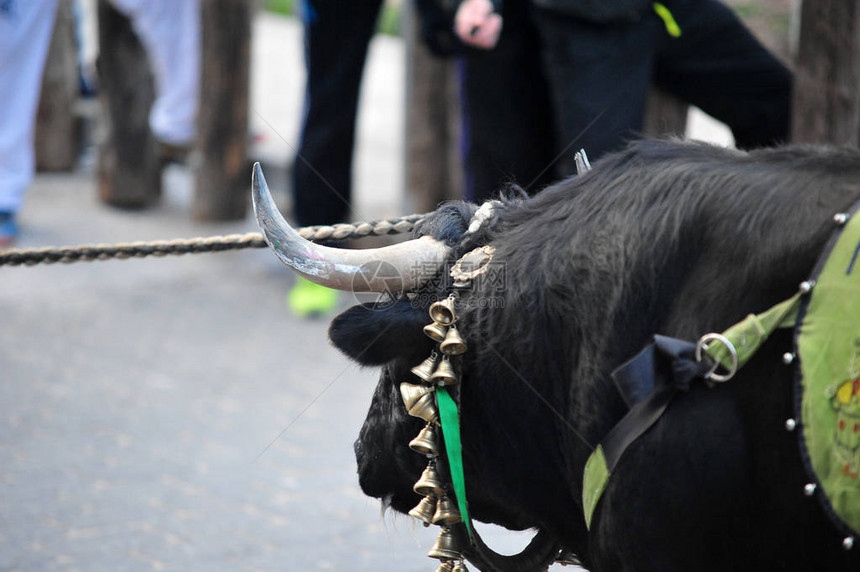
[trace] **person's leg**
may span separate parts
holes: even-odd
[[[349,216],[352,182],[352,165],[359,92],[368,46],[374,31],[381,0],[303,0],[301,7],[304,34],[307,80],[299,144],[293,168],[294,215],[299,226],[343,222]],[[296,314],[302,316],[324,315],[333,311],[337,304],[337,292],[315,284],[299,277],[287,297],[288,306]]]
[[[189,145],[196,134],[196,123],[199,100],[200,56],[200,11],[199,0],[111,0],[118,9],[128,16],[150,59],[155,78],[156,99],[150,112],[150,126],[158,141],[172,145]]]
[[[16,232],[14,215],[20,208],[26,190],[32,181],[35,165],[33,139],[43,71],[55,18],[57,0],[19,0],[0,4],[0,98],[3,108],[0,114],[0,214],[0,245],[8,245],[14,239]]]
[[[381,0],[302,0],[302,16],[304,27],[307,80],[299,146],[293,169],[294,213],[299,226],[344,222],[350,212],[352,164],[359,90],[368,44],[373,34]]]
[[[557,133],[556,153],[561,155],[558,164],[565,175],[576,173],[574,153],[583,148],[592,162],[605,153],[618,149],[635,136],[642,127],[642,120],[649,91],[657,22],[647,15],[635,22],[600,25],[538,9],[536,15],[543,46],[542,61],[549,82]]]
[[[542,62],[550,88],[557,135],[556,149],[560,170],[567,175],[575,173],[574,153],[583,147],[591,161],[595,160],[605,153],[620,148],[641,129],[646,101],[650,88],[651,68],[659,21],[648,12],[636,22],[626,22],[609,25],[598,25],[550,11],[536,9],[535,13],[542,44]]]
[[[661,86],[727,124],[732,129],[738,148],[749,148],[772,145],[785,141],[789,138],[792,82],[791,72],[762,46],[729,8],[714,0],[677,0],[665,2],[683,32],[679,38],[666,37],[662,40],[655,67],[655,80]]]
[[[557,178],[551,165],[553,157],[553,129],[546,83],[538,64],[540,52],[535,32],[523,5],[510,2],[505,4],[504,25],[498,46],[492,50],[469,49],[460,61],[463,111],[463,149],[466,172],[466,199],[480,203],[492,197],[506,182],[514,182],[533,194]]]

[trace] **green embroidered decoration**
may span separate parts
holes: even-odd
[[[818,482],[821,500],[827,512],[856,533],[860,533],[860,259],[860,213],[856,213],[842,233],[815,280],[815,284],[801,311],[801,320],[796,331],[801,377],[799,389],[801,395],[799,421],[807,465]]]

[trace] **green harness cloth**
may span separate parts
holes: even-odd
[[[799,304],[802,293],[799,292],[790,298],[757,315],[751,314],[741,321],[727,329],[722,335],[728,339],[734,346],[738,357],[737,369],[743,367],[773,332],[776,328],[794,327],[796,323]],[[729,351],[722,343],[712,343],[705,351],[725,368],[730,370],[732,363],[732,359]]]
[[[583,507],[587,529],[590,529],[593,514],[600,498],[609,481],[610,473],[602,447],[599,443],[597,447],[589,457],[584,470],[583,495]]]
[[[471,541],[472,533],[466,498],[464,472],[462,457],[462,447],[460,435],[458,408],[446,388],[440,386],[436,392],[440,419],[453,486],[460,513]]]
[[[856,213],[843,231],[816,278],[816,283],[802,309],[796,332],[796,341],[800,365],[800,387],[799,427],[802,435],[801,443],[807,465],[818,484],[819,497],[830,516],[835,516],[856,534],[860,534],[860,423],[860,259],[860,213]]]

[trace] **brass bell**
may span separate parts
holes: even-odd
[[[437,503],[436,510],[432,519],[432,524],[436,525],[445,526],[461,522],[461,516],[454,502],[449,497],[442,497]]]
[[[408,413],[413,416],[420,418],[430,423],[435,422],[438,417],[438,411],[435,402],[435,397],[431,391],[421,397],[414,403],[412,407],[408,408]]]
[[[434,497],[428,496],[422,499],[414,508],[409,511],[409,515],[423,522],[425,526],[430,526],[436,509],[436,501]]]
[[[465,342],[459,334],[458,330],[452,326],[449,329],[443,342],[441,343],[440,348],[443,354],[450,355],[459,355],[465,353],[467,349],[467,346]]]
[[[435,572],[453,572],[454,568],[454,562],[446,560],[441,562],[441,563]]]
[[[413,490],[420,495],[434,495],[439,497],[446,494],[438,478],[438,475],[432,462],[430,461],[417,482],[413,485]],[[435,517],[435,513],[438,512],[437,505],[434,505],[434,513],[431,517],[431,523]]]
[[[435,427],[431,424],[427,424],[409,444],[409,447],[416,452],[427,455],[437,456],[439,452],[435,436]]]
[[[454,309],[454,298],[449,296],[448,298],[435,302],[430,306],[429,311],[430,317],[436,322],[444,326],[448,326],[454,322],[456,317]]]
[[[428,325],[423,328],[424,333],[435,342],[440,342],[444,341],[447,331],[447,327],[435,321]]]
[[[443,560],[461,560],[462,556],[459,551],[454,538],[451,532],[448,528],[443,528],[440,533],[434,545],[430,550],[427,555],[432,558]]]
[[[411,369],[412,373],[425,382],[429,382],[430,378],[436,367],[437,356],[435,352],[431,356],[426,359],[420,364]]]
[[[431,382],[438,385],[443,386],[451,385],[457,382],[457,378],[449,359],[446,355],[440,363],[436,370],[431,377]]]
[[[468,572],[468,568],[466,566],[463,561],[459,561],[451,568],[451,572]]]
[[[430,387],[404,382],[400,384],[401,397],[407,410],[409,410],[423,397],[434,390]]]

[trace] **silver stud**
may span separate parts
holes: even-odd
[[[842,226],[847,222],[849,217],[848,217],[847,213],[838,213],[834,215],[833,219],[836,224],[840,226]]]
[[[812,289],[816,283],[812,280],[808,280],[810,281],[805,281],[800,284],[799,287],[800,291],[805,294],[805,293],[809,293]]]
[[[852,536],[848,536],[843,539],[842,546],[844,550],[850,550],[853,548],[854,542],[854,537]]]
[[[797,425],[796,419],[790,418],[785,421],[785,429],[790,432],[794,431]]]
[[[795,358],[795,354],[791,352],[787,352],[783,354],[782,359],[783,363],[787,365],[791,364],[794,360]]]
[[[817,486],[815,483],[809,483],[804,486],[803,492],[804,491],[805,496],[811,496],[815,493]]]

